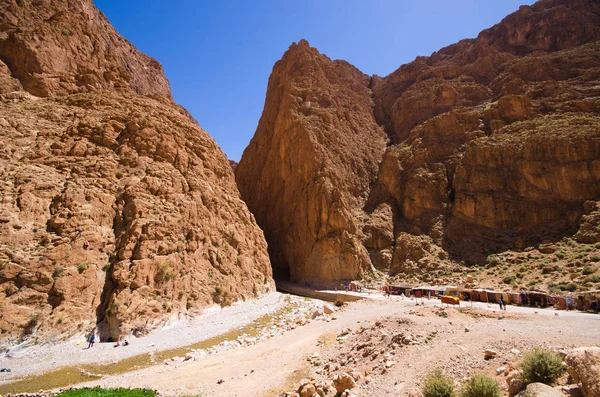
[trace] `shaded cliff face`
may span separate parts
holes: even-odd
[[[352,277],[369,268],[370,263],[367,252],[361,243],[360,217],[370,186],[375,180],[378,162],[385,148],[385,134],[374,120],[369,87],[370,79],[346,62],[330,60],[303,41],[293,46],[275,66],[269,82],[264,111],[256,133],[236,169],[236,178],[243,198],[252,210],[267,237],[275,274],[296,281],[313,281],[328,282]]]
[[[482,261],[489,253],[507,249],[521,249],[544,240],[555,239],[577,232],[585,201],[600,198],[599,148],[600,78],[600,3],[588,0],[566,1],[551,0],[523,7],[474,39],[465,40],[403,66],[385,78],[375,77],[363,83],[364,96],[357,102],[355,96],[347,95],[344,102],[370,126],[373,122],[383,127],[390,142],[383,153],[379,136],[370,135],[369,145],[355,143],[355,138],[371,128],[363,126],[358,133],[351,118],[340,118],[334,129],[318,118],[302,118],[303,123],[284,122],[303,112],[299,101],[291,100],[287,81],[302,81],[312,90],[303,94],[305,99],[325,86],[319,74],[330,61],[324,56],[315,57],[311,68],[295,58],[299,46],[317,54],[305,44],[293,45],[272,72],[261,122],[235,173],[243,197],[267,236],[274,262],[284,262],[298,281],[326,273],[325,280],[356,279],[362,274],[353,266],[343,273],[331,266],[321,265],[344,249],[306,259],[315,245],[315,236],[305,232],[312,217],[296,210],[303,197],[321,197],[325,208],[337,201],[318,192],[327,184],[313,177],[310,190],[301,171],[281,173],[293,159],[301,158],[304,166],[315,151],[332,157],[339,145],[350,147],[352,156],[339,156],[337,163],[326,164],[317,172],[342,175],[353,183],[333,183],[341,197],[368,197],[355,201],[351,211],[340,213],[339,225],[351,225],[359,245],[348,244],[354,251],[368,251],[369,263],[361,263],[361,269],[375,268],[394,274],[428,273],[448,260]],[[362,172],[356,161],[378,165],[377,178]],[[310,138],[318,134],[335,137],[334,145]],[[307,187],[286,197],[289,187],[298,185]],[[369,96],[374,105],[360,107]],[[336,89],[344,95],[350,86]],[[263,177],[278,174],[278,179]],[[286,152],[281,146],[294,147]]]
[[[169,101],[168,83],[159,66],[127,80],[128,84],[115,89],[117,81],[106,77],[105,70],[122,68],[117,58],[89,59],[99,62],[88,70],[92,85],[72,86],[66,83],[73,74],[82,73],[77,52],[70,57],[76,62],[61,71],[58,85],[47,77],[57,72],[44,50],[63,40],[61,20],[69,21],[74,35],[83,25],[96,38],[108,37],[126,44],[109,25],[104,32],[95,28],[86,12],[99,17],[91,2],[69,2],[69,9],[37,28],[38,42],[26,37],[19,43],[29,49],[34,43],[42,70],[28,76],[27,66],[0,54],[0,185],[0,327],[7,336],[61,334],[87,332],[99,323],[101,336],[145,333],[159,323],[194,313],[211,304],[227,305],[274,289],[265,238],[238,193],[230,163],[211,137],[194,122],[185,110]],[[35,26],[39,17],[32,7],[55,4],[50,2],[21,2],[7,5],[25,26]],[[124,65],[141,65],[151,59],[132,50]],[[47,99],[34,96],[24,90],[40,93],[33,87],[46,87]],[[7,8],[3,5],[2,18],[7,18]],[[151,94],[154,98],[135,93]]]

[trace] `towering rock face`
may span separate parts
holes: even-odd
[[[138,94],[162,97],[172,100],[169,83],[163,73],[162,66],[154,59],[140,52],[124,38],[118,34],[101,12],[95,8],[91,0],[5,0],[0,5],[0,58],[28,92],[41,97],[111,88],[129,88]]]
[[[586,201],[600,198],[600,59],[600,2],[588,0],[543,0],[530,7],[526,5],[474,39],[465,40],[403,66],[385,78],[350,80],[358,72],[338,60],[333,63],[303,43],[293,46],[273,69],[261,122],[235,173],[241,193],[268,238],[273,262],[289,267],[293,279],[354,279],[371,266],[394,273],[424,272],[445,259],[480,261],[490,253],[504,249],[522,249],[531,244],[577,232]],[[341,248],[319,252],[319,233],[310,233],[313,214],[304,214],[299,204],[310,200],[305,197],[320,197],[320,208],[335,208],[340,196],[351,210],[337,213],[336,225],[356,238]],[[337,118],[333,127],[327,126],[330,119],[303,112],[323,109],[317,98],[333,81],[321,78],[331,64],[347,67],[344,76],[335,75],[336,92],[346,97],[337,100],[363,123],[349,117]],[[369,253],[356,267],[342,256],[349,250]],[[329,182],[323,175],[348,175],[333,183],[337,195],[322,195]],[[335,159],[307,172],[302,168],[315,157]],[[390,142],[384,152],[376,126],[382,125]],[[352,265],[336,267],[328,265],[332,256]],[[293,88],[300,80],[306,88],[297,100]],[[349,147],[348,156],[339,156],[340,147]],[[371,175],[372,164],[378,168],[375,180]],[[360,87],[360,98],[350,87]],[[369,144],[356,141],[362,135]]]
[[[305,40],[291,46],[289,50],[275,66],[269,82],[264,112],[255,135],[237,167],[236,176],[240,191],[266,234],[275,274],[296,281],[329,282],[353,277],[370,267],[368,254],[361,242],[362,209],[377,172],[377,164],[384,152],[386,141],[383,129],[378,126],[373,116],[369,86],[370,78],[345,62],[331,60],[310,47]]]
[[[157,62],[135,50],[111,28],[90,1],[38,2],[16,2],[1,6],[0,79],[0,199],[0,329],[7,335],[87,332],[98,323],[103,336],[146,332],[158,323],[196,312],[213,303],[227,305],[274,289],[265,238],[239,195],[228,159],[207,133],[198,127],[185,110],[172,103],[168,83]],[[65,63],[60,63],[52,54],[59,49],[67,54]],[[15,20],[20,28],[11,32],[6,21]],[[53,7],[58,13],[46,15]],[[61,32],[67,25],[71,34]],[[40,69],[30,69],[30,61]]]

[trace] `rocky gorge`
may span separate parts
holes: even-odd
[[[465,39],[425,57],[419,57],[385,77],[365,75],[347,62],[328,58],[303,40],[293,44],[272,70],[263,111],[257,130],[236,169],[236,179],[242,196],[265,233],[275,276],[298,282],[333,286],[348,280],[369,279],[383,273],[405,279],[416,276],[432,282],[438,270],[447,266],[449,274],[461,264],[484,263],[491,254],[537,248],[540,243],[552,243],[577,234],[580,225],[591,233],[585,244],[598,243],[598,236],[585,225],[591,214],[585,209],[600,198],[600,62],[600,3],[588,0],[541,0],[531,6],[524,6],[474,39]]]
[[[175,103],[161,65],[120,36],[90,0],[6,0],[0,6],[0,330],[5,340],[84,334],[98,328],[103,339],[144,334],[162,324],[195,315],[211,305],[225,306],[275,290],[273,277],[316,286],[335,286],[351,280],[433,281],[442,276],[454,283],[467,267],[488,262],[491,255],[525,256],[537,259],[573,244],[581,247],[575,270],[589,276],[599,269],[600,237],[600,3],[592,0],[544,0],[525,6],[473,39],[466,39],[404,65],[386,77],[368,76],[344,60],[331,60],[304,40],[294,43],[274,66],[267,88],[264,110],[254,136],[239,163],[229,159],[186,110]],[[514,263],[527,267],[519,256]]]

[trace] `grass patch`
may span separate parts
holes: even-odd
[[[60,397],[155,397],[156,393],[152,390],[142,389],[135,389],[115,388],[105,389],[98,387],[90,388],[74,389],[68,390],[58,395]]]

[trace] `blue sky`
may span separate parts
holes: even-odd
[[[533,4],[531,0],[316,0],[263,0],[172,0],[94,0],[97,7],[102,10],[117,30],[141,51],[155,58],[163,65],[176,101],[187,109],[214,138],[230,159],[238,161],[254,133],[263,108],[267,84],[273,65],[283,54],[291,43],[304,38],[321,52],[333,59],[344,59],[367,74],[385,76],[419,55],[429,55],[436,50],[465,38],[473,38],[482,30],[495,24],[523,4]]]

